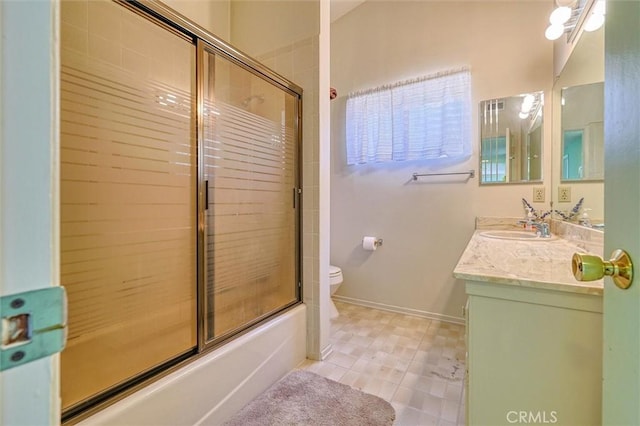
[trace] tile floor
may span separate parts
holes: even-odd
[[[300,367],[382,398],[390,402],[396,410],[396,419],[394,426],[465,425],[464,393],[465,349],[464,326],[379,310],[345,303],[335,302],[341,316],[331,322],[331,341],[334,351],[323,361],[307,361]]]

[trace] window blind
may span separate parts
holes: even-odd
[[[346,130],[347,164],[351,165],[378,162],[418,160],[425,160],[433,164],[467,159],[471,154],[471,110],[470,73],[468,69],[449,71],[417,79],[402,82],[352,94],[348,98],[346,108]]]

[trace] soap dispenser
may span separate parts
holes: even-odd
[[[526,230],[532,230],[533,228],[534,219],[532,218],[534,217],[533,212],[529,209],[527,214],[527,218],[524,226]]]
[[[579,220],[579,224],[588,227],[592,227],[591,219],[590,218],[588,214],[588,211],[593,210],[589,208],[585,208],[583,211],[581,218]]]

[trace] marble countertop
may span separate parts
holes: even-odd
[[[473,235],[454,270],[454,276],[459,279],[518,286],[540,288],[561,291],[597,295],[602,295],[603,289],[603,280],[588,282],[578,282],[573,276],[571,269],[571,261],[573,253],[578,252],[585,253],[584,249],[564,239],[560,238],[549,241],[524,241],[489,238],[481,235],[484,230],[477,230]]]

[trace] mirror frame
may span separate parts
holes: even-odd
[[[564,163],[565,141],[565,136],[566,132],[574,132],[581,131],[584,133],[587,127],[581,128],[570,127],[565,129],[565,114],[566,110],[564,90],[571,89],[575,89],[584,88],[598,84],[602,86],[602,103],[601,108],[603,112],[599,122],[600,123],[604,123],[604,81],[597,81],[591,83],[579,84],[560,88],[561,104],[560,137],[560,152],[559,179],[561,184],[569,184],[585,182],[604,182],[604,177],[600,178],[586,178],[568,179],[564,178]],[[600,160],[601,161],[600,168],[604,169],[604,147],[601,148],[602,153]],[[602,126],[602,139],[600,143],[604,146],[604,126]],[[584,160],[582,166],[585,167]],[[595,121],[591,123],[596,123]]]
[[[553,203],[552,208],[563,211],[569,211],[580,198],[584,198],[583,208],[591,209],[589,215],[593,223],[599,223],[605,219],[604,212],[604,180],[573,180],[565,181],[561,180],[562,143],[561,90],[565,87],[574,86],[604,81],[604,26],[595,32],[582,32],[553,86],[551,96],[552,113],[551,174],[551,199]],[[562,203],[559,199],[560,188],[568,188],[571,195],[570,201]]]
[[[478,117],[479,121],[478,132],[478,152],[479,186],[514,185],[542,184],[544,179],[545,157],[545,134],[544,117],[545,113],[544,102],[544,90],[539,90],[521,94],[491,99],[483,100],[478,103]],[[486,138],[504,138],[507,136],[492,135],[483,137],[486,106],[494,103],[498,106],[502,101],[503,105],[503,109],[507,107],[506,104],[510,100],[522,104],[527,95],[533,95],[534,99],[528,115],[535,115],[532,121],[539,121],[539,124],[531,129],[539,129],[539,136],[540,134],[538,159],[539,165],[539,179],[522,180],[512,181],[483,181],[484,171],[486,158],[483,158],[483,143]],[[505,168],[510,167],[509,163],[505,158]],[[522,116],[511,119],[519,120],[523,120]],[[531,164],[531,159],[528,159],[527,164]],[[527,131],[527,135],[531,133],[531,131]],[[505,172],[505,177],[509,175]]]

